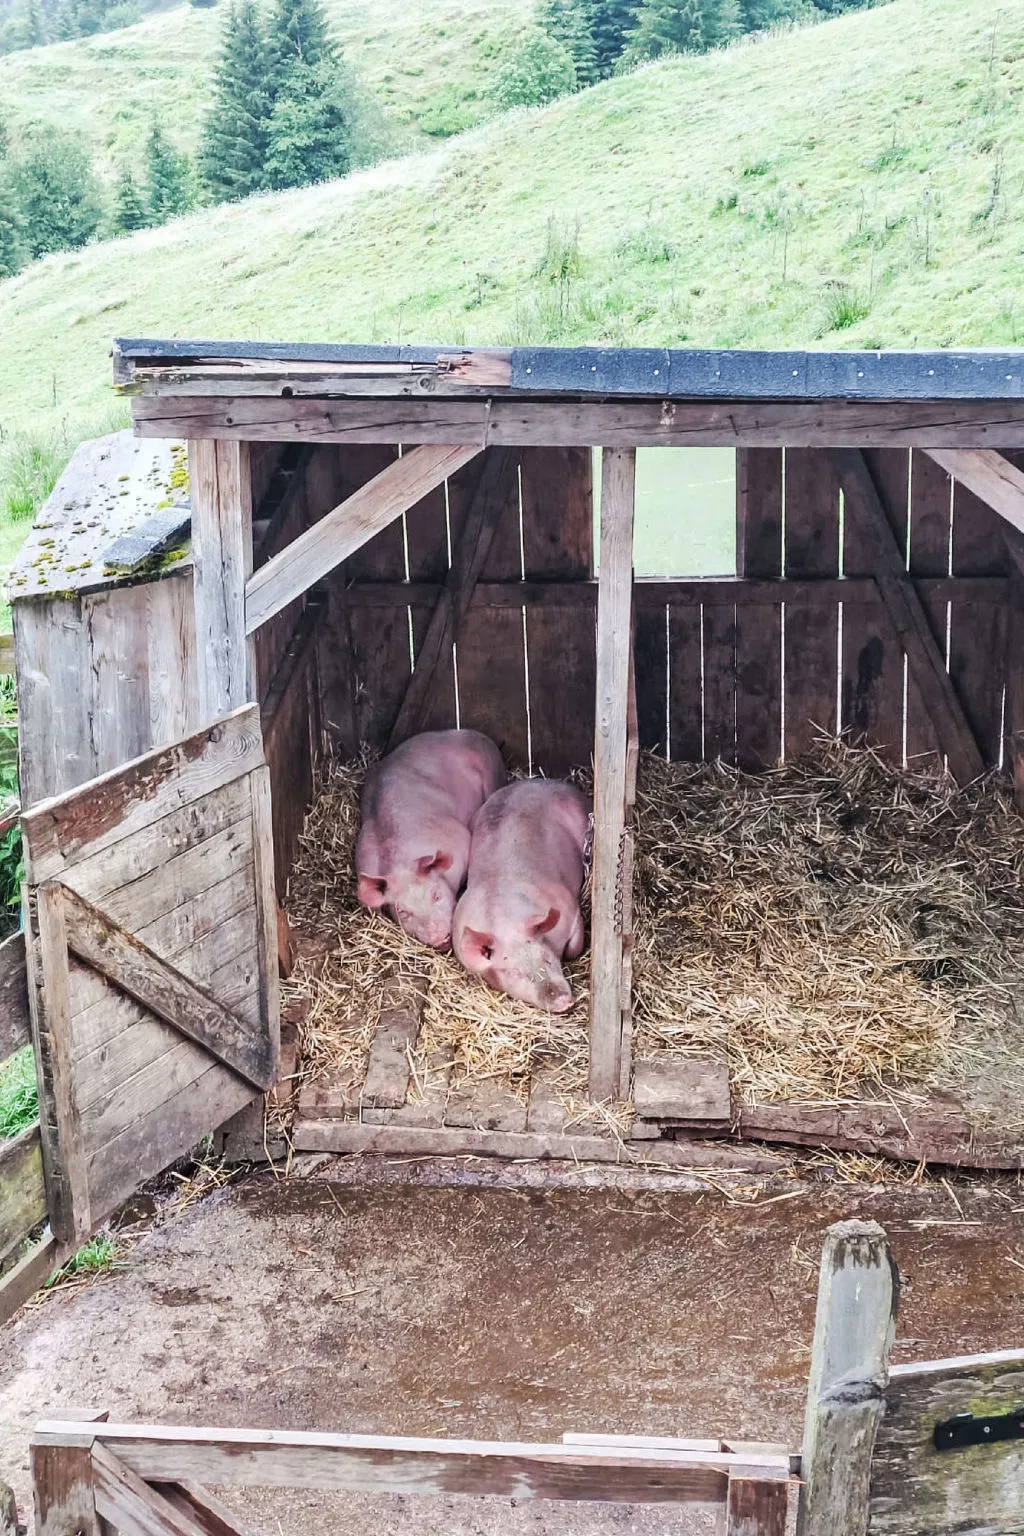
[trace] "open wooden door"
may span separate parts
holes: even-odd
[[[42,1140],[51,1225],[59,1240],[77,1240],[89,1233],[146,1179],[183,1154],[275,1080],[279,1053],[279,1012],[269,784],[257,706],[246,704],[200,732],[36,806],[22,817],[28,894],[27,943],[30,1000],[40,1082]]]

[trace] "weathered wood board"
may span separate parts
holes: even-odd
[[[37,1056],[43,1062],[41,1112],[44,1163],[54,1235],[69,1240],[84,1235],[143,1180],[192,1147],[275,1078],[279,1035],[276,927],[268,796],[257,709],[249,705],[173,748],[151,754],[25,814],[23,821],[30,903],[30,999]]]

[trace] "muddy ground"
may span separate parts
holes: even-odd
[[[28,1505],[28,1440],[34,1422],[68,1408],[107,1408],[113,1420],[525,1439],[558,1438],[565,1429],[799,1441],[821,1238],[829,1222],[854,1216],[877,1218],[889,1231],[904,1281],[896,1359],[931,1358],[1021,1344],[1020,1295],[1024,1261],[1024,1191],[1009,1183],[881,1189],[847,1185],[809,1185],[798,1190],[697,1191],[665,1175],[651,1187],[520,1189],[494,1187],[495,1173],[463,1166],[463,1187],[436,1187],[437,1168],[344,1163],[303,1180],[250,1174],[140,1237],[129,1250],[124,1268],[71,1295],[54,1294],[0,1331],[0,1474]],[[529,1504],[444,1498],[390,1500],[257,1491],[227,1496],[255,1530],[314,1536],[372,1531],[403,1536],[627,1532],[712,1532],[714,1516],[655,1509]]]

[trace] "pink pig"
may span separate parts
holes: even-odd
[[[457,905],[453,925],[453,949],[463,965],[493,987],[529,1004],[560,1014],[573,1006],[573,994],[561,968],[563,954],[575,959],[584,948],[584,928],[578,900],[584,877],[589,808],[585,796],[568,784],[538,779],[513,783],[493,795],[474,817],[467,887]]]
[[[403,930],[426,944],[442,949],[450,945],[453,913],[459,892],[465,880],[470,854],[470,823],[487,798],[507,780],[499,749],[483,734],[465,729],[422,733],[408,739],[368,771],[361,802],[361,827],[356,846],[359,902],[370,908],[388,907]]]

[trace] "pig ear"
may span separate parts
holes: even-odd
[[[453,862],[452,855],[439,850],[435,855],[422,857],[417,862],[417,867],[420,874],[424,874],[434,871],[443,872],[450,868]]]
[[[467,927],[463,929],[462,943],[469,956],[488,961],[492,958],[495,940],[493,935]]]
[[[543,918],[537,918],[528,923],[527,932],[529,937],[538,937],[550,932],[558,923],[561,915],[558,909],[551,907]]]
[[[377,877],[364,874],[358,874],[358,898],[361,904],[372,909],[379,908],[385,904],[387,881],[385,877]]]

